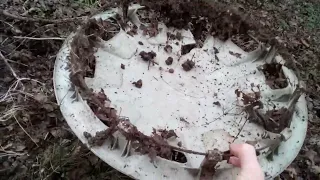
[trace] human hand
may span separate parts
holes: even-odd
[[[260,166],[258,162],[255,150],[253,146],[248,144],[243,143],[245,144],[231,144],[230,146],[230,150],[231,156],[228,162],[229,163],[237,167],[241,167],[240,173],[237,178],[237,180],[264,180],[264,175]]]

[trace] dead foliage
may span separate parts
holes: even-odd
[[[284,74],[282,68],[282,64],[278,63],[274,63],[268,64],[267,63],[263,65],[262,69],[261,69],[264,74],[266,78],[266,84],[270,86],[270,88],[275,89],[280,89],[285,88],[288,86],[288,82],[287,79]]]
[[[268,131],[276,133],[280,133],[285,127],[287,127],[292,117],[292,113],[286,108],[285,108],[281,107],[283,108],[267,111],[265,116],[268,123],[265,123],[264,128]]]
[[[158,18],[163,21],[166,25],[170,27],[174,27],[180,29],[184,28],[187,29],[191,29],[196,39],[199,39],[203,33],[208,33],[220,38],[220,39],[225,40],[236,34],[246,34],[248,30],[254,27],[243,14],[241,8],[235,6],[233,7],[227,6],[219,2],[207,1],[190,1],[186,3],[185,1],[181,0],[172,1],[168,0],[155,1],[147,0],[142,1],[137,1],[141,4],[146,6],[151,9],[160,13],[161,17]],[[193,23],[193,27],[188,26],[191,21]]]
[[[301,95],[302,95],[303,91],[302,89],[297,88],[291,96],[290,98],[290,102],[288,107],[282,107],[278,109],[269,110],[265,113],[263,113],[259,110],[263,109],[263,103],[259,100],[261,95],[260,96],[260,92],[256,92],[249,94],[248,92],[247,94],[237,89],[235,92],[238,98],[240,97],[245,106],[244,108],[245,110],[248,114],[248,119],[253,122],[261,126],[266,130],[275,133],[281,133],[285,128],[289,128],[291,124],[292,116],[293,115],[296,104]]]
[[[175,134],[174,130],[170,129],[172,130],[163,129],[159,129],[157,130],[153,129],[153,134],[157,134],[160,133],[160,136],[166,139],[168,139],[172,137],[176,138],[178,137],[176,133]],[[158,133],[157,132],[158,130]]]

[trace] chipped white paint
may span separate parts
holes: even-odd
[[[122,31],[97,50],[96,57],[96,66],[95,77],[86,79],[87,84],[96,91],[103,88],[107,95],[112,101],[111,105],[117,109],[121,116],[125,116],[144,133],[150,135],[153,128],[163,128],[174,129],[179,137],[168,142],[174,146],[181,140],[183,148],[204,152],[212,148],[225,151],[245,122],[246,115],[237,103],[237,98],[234,91],[238,89],[251,93],[251,83],[261,86],[262,100],[265,105],[265,110],[272,109],[274,103],[278,107],[287,106],[287,102],[279,102],[275,100],[283,95],[292,93],[298,84],[297,78],[292,71],[284,67],[284,73],[291,83],[288,87],[280,90],[273,90],[265,84],[265,76],[256,68],[264,63],[258,58],[261,53],[261,48],[249,53],[245,52],[230,41],[222,42],[210,36],[206,40],[203,48],[195,48],[189,53],[180,57],[180,50],[182,45],[194,42],[190,31],[171,29],[160,23],[162,30],[158,36],[151,38],[142,35],[141,29],[134,38]],[[191,180],[196,178],[186,168],[198,168],[204,156],[186,154],[188,162],[184,164],[173,162],[159,158],[152,164],[149,157],[132,152],[132,155],[126,158],[121,157],[122,149],[126,142],[122,136],[116,133],[119,137],[120,149],[111,150],[107,141],[103,146],[90,148],[97,156],[116,169],[136,179],[180,179]],[[69,71],[65,68],[67,64],[67,57],[70,52],[70,43],[72,35],[66,41],[57,56],[54,73],[54,83],[56,96],[62,112],[70,127],[82,142],[87,144],[87,140],[83,135],[84,130],[92,134],[107,128],[93,113],[83,100],[74,101],[71,96],[69,76]],[[292,123],[292,133],[291,138],[281,144],[278,155],[270,162],[262,155],[259,160],[264,171],[268,174],[267,178],[271,178],[282,172],[295,158],[301,147],[305,136],[307,125],[307,111],[305,98],[301,97],[298,102]],[[266,132],[261,128],[251,123],[246,123],[236,142],[243,142],[249,140],[259,140]],[[239,171],[222,161],[215,179],[234,179]],[[155,60],[159,65],[151,65],[148,71],[148,63],[140,59],[139,52],[152,50],[157,53]],[[186,73],[180,65],[188,59],[195,61],[196,67]],[[174,33],[181,31],[183,38],[177,45],[177,40],[167,40],[167,31]],[[138,5],[128,11],[138,28],[141,23],[136,15],[136,9]],[[120,10],[115,10],[95,16],[107,19]],[[140,79],[144,82],[141,89],[134,87],[131,83]],[[165,64],[165,60],[170,56],[174,59],[173,64],[169,66]],[[172,53],[165,52],[164,47],[167,43],[172,46]],[[229,51],[242,54],[240,58],[231,55]],[[169,68],[175,69],[173,74],[168,72]],[[213,47],[218,49],[219,53],[215,54]],[[125,71],[120,68],[121,64],[125,65]],[[218,100],[221,106],[215,105]]]

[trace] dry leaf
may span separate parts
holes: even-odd
[[[48,101],[48,99],[46,95],[42,93],[37,93],[39,94],[34,95],[34,99],[40,103],[44,103]]]

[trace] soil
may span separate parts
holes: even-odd
[[[285,88],[288,86],[288,82],[284,74],[283,75],[282,65],[278,63],[274,63],[270,64],[264,64],[262,68],[262,72],[263,72],[266,78],[266,83],[273,89],[280,89]]]
[[[121,69],[125,70],[123,69],[125,69],[125,65],[123,64],[121,64]]]
[[[66,37],[72,32],[77,31],[77,26],[81,24],[81,18],[76,18],[89,16],[106,7],[114,6],[115,2],[97,1],[69,1],[65,0],[57,1],[46,0],[42,1],[12,1],[4,0],[0,5],[0,53],[6,58],[18,77],[23,78],[29,78],[34,80],[24,80],[18,84],[17,89],[11,91],[5,99],[4,96],[16,79],[1,57],[0,62],[0,119],[1,150],[0,165],[0,179],[77,179],[81,177],[85,179],[130,179],[107,165],[89,151],[87,147],[83,146],[69,128],[60,112],[54,96],[52,79],[55,57]],[[144,1],[155,9],[162,9],[162,13],[173,17],[165,23],[180,28],[193,28],[188,25],[192,14],[198,13],[204,16],[210,13],[208,17],[216,19],[217,23],[204,30],[222,39],[232,37],[233,41],[245,50],[252,48],[254,41],[244,42],[234,34],[247,32],[248,27],[257,30],[252,34],[259,40],[266,42],[273,38],[277,39],[280,54],[290,63],[294,62],[296,71],[307,84],[307,91],[306,98],[308,102],[309,122],[307,136],[302,149],[294,162],[277,178],[282,179],[319,179],[319,153],[320,139],[319,135],[320,123],[319,115],[320,109],[319,85],[320,80],[319,65],[320,52],[319,48],[320,34],[318,23],[320,15],[320,8],[318,2],[313,0],[301,1],[285,1],[280,4],[273,1],[225,1],[208,11],[203,11],[205,4],[195,4],[197,1],[189,5],[181,1]],[[168,148],[157,150],[145,151],[151,146],[141,147],[147,144],[137,144],[138,149],[152,157],[160,153],[164,157],[171,159],[174,153]],[[219,9],[224,10],[235,3],[238,12],[226,19],[220,18],[213,9]],[[93,76],[95,61],[89,53],[83,55],[87,60],[87,66],[84,76]],[[102,31],[100,26],[95,26],[94,37],[111,38],[113,34]],[[107,117],[106,113],[96,112],[108,124],[110,117],[114,117],[115,110],[109,108]],[[97,21],[102,27],[114,28],[115,32],[121,28],[105,22]],[[78,46],[87,47],[84,42],[92,43],[92,39],[79,39]],[[286,86],[284,82],[277,84],[273,78],[271,85],[275,88],[281,88]],[[157,34],[154,23],[151,32],[145,31],[147,35]],[[247,18],[249,22],[255,22],[254,26],[242,20]],[[235,14],[246,12],[247,16],[239,16]],[[176,33],[176,39],[181,40],[181,34]],[[101,94],[96,96],[97,104],[101,98]],[[281,72],[271,76],[281,77]],[[65,18],[75,18],[71,21]],[[228,11],[223,11],[226,16]],[[80,87],[82,82],[77,82]],[[262,27],[257,29],[255,25]],[[245,39],[249,39],[244,33]],[[77,70],[76,66],[71,68]],[[140,137],[145,137],[138,133]]]
[[[188,53],[194,48],[196,47],[196,44],[186,44],[188,45],[183,45],[181,48],[181,55],[184,55]]]
[[[169,73],[174,73],[174,69],[170,68],[169,71]]]

